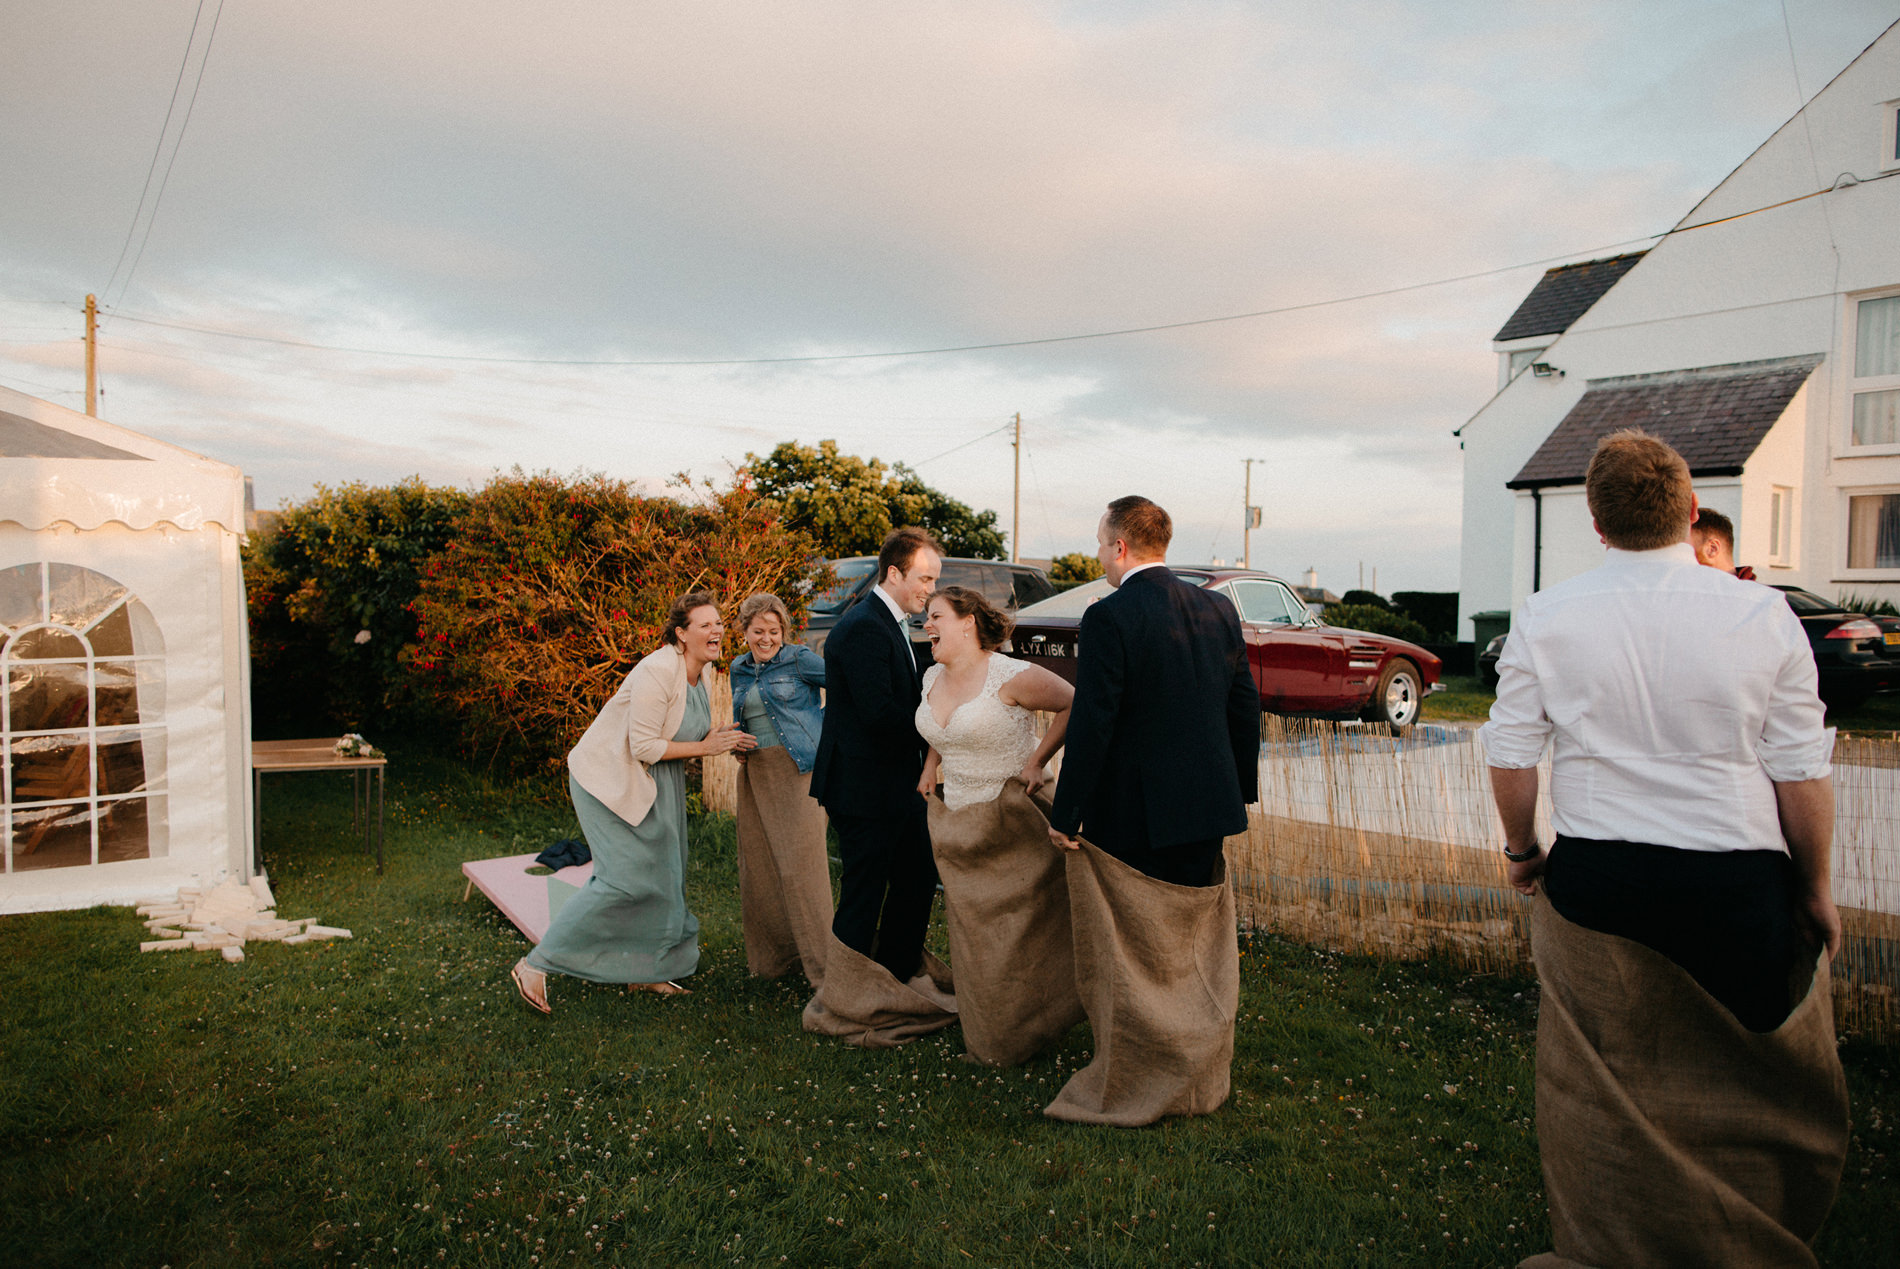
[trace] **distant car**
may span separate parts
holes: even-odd
[[[1010,614],[1055,594],[1055,588],[1042,569],[1023,563],[946,557],[938,586],[957,584],[977,591],[998,608]],[[846,611],[867,598],[877,579],[876,557],[862,556],[830,561],[839,580],[833,588],[814,596],[809,608],[810,620],[802,639],[812,649],[821,653],[830,630]],[[922,665],[931,664],[930,646],[922,631],[922,617],[912,617],[910,637]]]
[[[1853,709],[1877,692],[1900,690],[1900,663],[1891,658],[1900,656],[1900,619],[1862,615],[1797,586],[1777,585],[1771,588],[1781,591],[1804,628],[1818,669],[1820,697],[1832,711],[1842,712]],[[1498,683],[1497,663],[1508,636],[1500,635],[1489,642],[1478,658],[1479,672],[1487,686],[1495,689]]]
[[[1417,645],[1398,638],[1328,626],[1316,618],[1288,584],[1266,573],[1246,570],[1172,567],[1175,577],[1220,594],[1234,604],[1241,618],[1253,674],[1267,713],[1354,718],[1405,726],[1416,721],[1424,698],[1438,689],[1441,659]],[[1017,657],[1044,666],[1074,682],[1080,619],[1087,606],[1111,593],[1107,579],[1097,579],[1019,611],[1010,650]]]

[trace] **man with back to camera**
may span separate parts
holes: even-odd
[[[1110,503],[1098,526],[1098,558],[1114,592],[1086,608],[1079,627],[1076,690],[1051,820],[1051,839],[1059,848],[1076,849],[1081,831],[1099,848],[1151,877],[1191,887],[1209,885],[1226,836],[1246,829],[1246,805],[1257,798],[1260,705],[1237,612],[1229,600],[1174,577],[1164,562],[1173,527],[1166,511],[1145,497],[1129,496]]]
[[[924,940],[938,877],[929,841],[926,805],[917,788],[927,751],[913,720],[921,698],[921,673],[909,637],[907,619],[923,610],[943,569],[937,542],[923,529],[907,527],[889,533],[878,554],[879,583],[836,624],[824,645],[828,696],[811,781],[811,795],[825,807],[838,834],[842,872],[833,932],[841,943],[884,966],[901,984],[917,975],[922,966]]]
[[[1756,580],[1753,569],[1748,566],[1736,566],[1734,559],[1734,532],[1732,522],[1720,512],[1698,506],[1697,516],[1691,528],[1690,542],[1699,563],[1731,574],[1742,580]]]
[[[1835,1046],[1827,966],[1842,937],[1831,892],[1832,752],[1806,636],[1780,593],[1700,567],[1688,534],[1697,509],[1687,467],[1674,449],[1639,431],[1604,438],[1588,468],[1585,496],[1609,555],[1602,567],[1529,596],[1500,658],[1498,697],[1482,733],[1514,888],[1536,896],[1530,930],[1541,987],[1535,1101],[1555,1251],[1525,1264],[1814,1265],[1808,1245],[1835,1197],[1847,1141],[1846,1090]],[[1537,763],[1550,744],[1554,843],[1547,852],[1536,839]]]

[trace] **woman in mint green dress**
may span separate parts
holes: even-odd
[[[713,595],[699,590],[676,599],[666,621],[663,646],[639,662],[568,755],[570,793],[595,866],[588,883],[563,906],[540,943],[515,965],[510,975],[525,1002],[547,1014],[547,976],[555,973],[669,995],[687,992],[678,982],[698,966],[697,919],[687,908],[684,890],[687,849],[684,759],[751,749],[755,741],[730,721],[714,726],[704,679],[721,652],[725,630]]]

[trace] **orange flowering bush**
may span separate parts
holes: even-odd
[[[801,624],[811,590],[832,580],[804,534],[789,530],[743,478],[726,490],[681,487],[679,497],[642,496],[625,482],[601,476],[570,479],[515,470],[472,495],[443,548],[425,563],[413,608],[418,624],[417,649],[409,668],[460,722],[465,746],[507,766],[552,772],[635,663],[661,645],[661,626],[672,601],[683,592],[702,588],[715,594],[728,621],[728,655],[744,650],[735,615],[742,600],[759,590],[776,592]]]

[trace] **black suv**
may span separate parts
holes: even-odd
[[[994,606],[1008,613],[1054,595],[1055,589],[1042,569],[1026,564],[962,558],[945,558],[938,586],[959,585],[978,591]],[[829,630],[846,611],[868,597],[877,580],[876,556],[863,556],[830,561],[839,580],[836,586],[813,597],[808,626],[802,638],[813,650],[822,652]],[[911,619],[911,637],[921,664],[930,664],[930,647],[922,631],[922,616]]]

